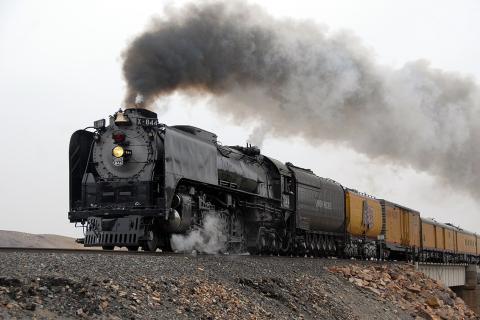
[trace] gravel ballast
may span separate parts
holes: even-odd
[[[52,253],[0,252],[0,318],[60,318],[143,319],[174,318],[221,319],[413,319],[410,315],[388,301],[383,301],[369,290],[355,286],[346,279],[329,272],[326,268],[347,263],[338,260],[302,258],[244,256],[138,255]]]

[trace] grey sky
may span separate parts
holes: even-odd
[[[55,233],[80,236],[67,221],[68,199],[68,142],[72,132],[114,112],[121,104],[125,89],[121,73],[121,54],[130,39],[142,31],[153,15],[160,14],[166,2],[158,1],[126,2],[118,1],[15,1],[2,0],[0,4],[0,95],[2,99],[2,124],[0,131],[3,137],[2,156],[0,160],[0,229],[5,229],[39,233]],[[378,62],[398,68],[410,60],[427,59],[435,67],[471,75],[480,79],[478,59],[480,55],[480,3],[475,1],[302,1],[259,1],[272,15],[300,19],[312,19],[332,30],[349,29],[376,52]],[[266,137],[262,151],[280,160],[311,168],[319,175],[333,178],[347,186],[418,209],[425,216],[431,216],[443,221],[451,221],[479,233],[478,204],[468,197],[441,185],[430,176],[412,170],[373,162],[362,156],[340,146],[324,145],[313,147],[298,139],[282,140]],[[248,127],[240,127],[210,111],[207,98],[203,103],[192,105],[180,94],[156,103],[161,121],[168,124],[191,124],[217,133],[223,144],[244,144],[255,124]]]

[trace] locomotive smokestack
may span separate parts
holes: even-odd
[[[134,104],[136,108],[143,108],[144,106],[144,96],[141,94],[137,94],[135,98],[135,100]]]
[[[157,98],[181,89],[184,93],[208,94],[213,97],[214,107],[222,115],[232,116],[240,122],[250,120],[262,123],[252,137],[255,143],[261,145],[257,139],[267,134],[282,136],[300,135],[313,144],[328,141],[342,143],[369,157],[426,171],[457,188],[480,197],[480,172],[478,147],[480,136],[480,92],[474,80],[461,75],[432,68],[426,61],[410,62],[398,70],[379,65],[371,58],[375,55],[353,35],[346,32],[333,33],[313,23],[273,19],[258,7],[238,2],[209,2],[188,5],[181,9],[168,11],[163,18],[156,19],[149,29],[135,39],[124,53],[123,72],[128,85],[126,104],[133,105],[138,92],[144,96],[144,106],[151,104]]]

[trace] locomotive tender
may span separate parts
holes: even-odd
[[[309,170],[262,155],[256,146],[221,146],[215,134],[192,126],[167,126],[158,122],[157,115],[149,110],[131,108],[124,111],[120,110],[110,117],[108,125],[104,119],[95,121],[93,131],[79,130],[72,135],[70,142],[70,209],[68,215],[70,221],[81,224],[85,229],[84,246],[99,246],[111,251],[115,246],[136,250],[140,247],[145,251],[171,250],[170,239],[172,234],[185,234],[201,225],[209,214],[221,220],[227,250],[233,252],[333,255],[353,257],[385,257],[389,256],[420,257],[427,259],[446,259],[435,246],[423,252],[420,238],[422,223],[418,212],[384,200],[379,200],[344,187],[333,180],[319,177]],[[475,234],[475,253],[464,252],[461,259],[477,261],[477,239]],[[458,260],[456,248],[447,256]],[[462,230],[451,226],[455,233],[463,234]]]

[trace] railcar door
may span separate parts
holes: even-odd
[[[419,213],[410,211],[409,213],[408,211],[409,219],[409,232],[410,246],[414,248],[419,248],[420,246],[420,217]]]

